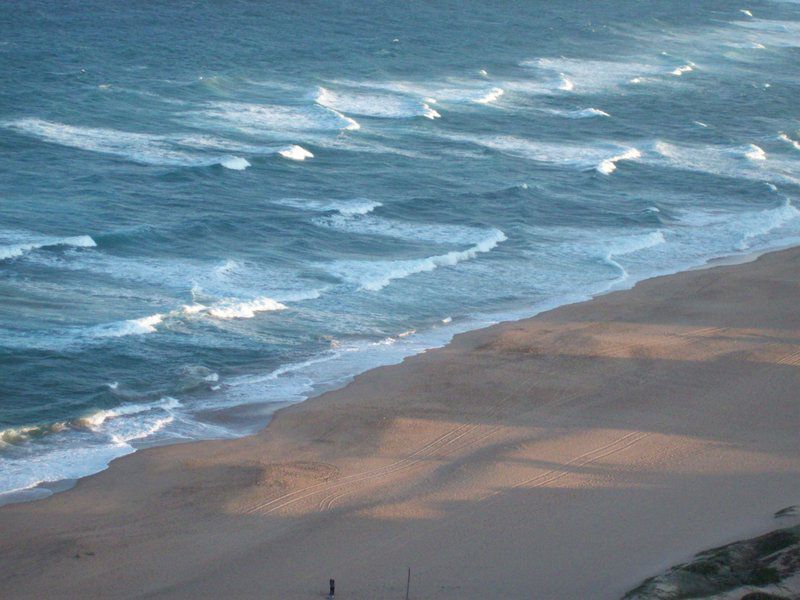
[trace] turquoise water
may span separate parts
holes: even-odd
[[[358,372],[446,342],[454,333],[633,284],[642,278],[698,265],[715,256],[749,253],[796,242],[800,234],[800,102],[800,5],[794,2],[703,2],[525,3],[500,7],[486,3],[285,3],[238,2],[149,4],[35,1],[0,4],[0,493],[89,474],[143,445],[246,434],[262,426],[274,408],[343,382]]]

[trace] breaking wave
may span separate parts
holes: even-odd
[[[420,259],[397,260],[391,261],[345,261],[333,264],[331,272],[346,281],[357,284],[362,290],[379,291],[395,280],[403,279],[415,274],[433,271],[440,267],[453,266],[463,261],[476,258],[479,254],[489,252],[508,238],[502,231],[494,229],[485,239],[465,250],[449,252],[445,254],[432,256]]]
[[[620,88],[631,83],[636,79],[642,81],[645,76],[659,75],[660,66],[642,63],[575,59],[561,57],[559,58],[541,58],[522,62],[521,66],[530,69],[538,76],[537,81],[530,86],[529,90],[536,93],[542,93],[564,91],[580,93],[598,93]],[[525,91],[525,86],[519,85],[520,91]]]
[[[485,236],[485,230],[467,226],[413,222],[382,218],[370,215],[354,218],[350,215],[335,214],[330,216],[316,218],[313,222],[318,226],[332,229],[350,234],[380,236],[406,240],[414,242],[425,242],[437,244],[474,244]]]
[[[452,136],[452,139],[474,143],[496,151],[527,159],[559,166],[575,167],[585,171],[591,169],[606,175],[613,173],[616,169],[617,162],[641,158],[641,153],[637,148],[609,142],[600,142],[593,145],[581,146],[548,142],[540,142],[509,136],[482,137]]]
[[[229,129],[252,135],[265,135],[279,139],[296,136],[300,132],[325,132],[360,129],[360,125],[353,119],[342,114],[336,110],[319,105],[297,106],[235,102],[211,102],[205,109],[192,112],[185,115],[191,122],[198,122],[203,125],[216,128]]]
[[[83,248],[97,247],[95,242],[88,234],[79,236],[60,238],[38,238],[34,240],[20,241],[12,244],[0,245],[0,261],[15,258],[27,253],[38,249],[62,246],[67,246]]]
[[[774,156],[767,160],[767,155],[759,146],[752,144],[741,146],[693,145],[679,145],[675,143],[658,140],[651,147],[652,151],[644,155],[643,160],[657,165],[706,173],[721,176],[770,182],[771,181],[800,184],[793,161],[779,159]]]
[[[613,283],[615,284],[625,280],[630,276],[625,267],[616,259],[622,256],[634,253],[666,243],[666,240],[662,231],[649,232],[649,233],[617,240],[610,242],[606,248],[606,253],[603,258],[604,262],[615,269],[619,272],[619,278]]]
[[[617,167],[615,163],[626,160],[633,160],[641,157],[640,151],[635,148],[631,148],[619,154],[603,160],[596,166],[596,170],[602,174],[609,175],[615,171]]]
[[[254,317],[257,313],[283,310],[288,307],[284,304],[266,296],[250,300],[222,299],[211,305],[196,303],[183,306],[179,309],[164,313],[159,313],[140,318],[93,326],[88,331],[89,338],[108,338],[148,334],[158,332],[158,326],[168,320],[204,316],[222,320],[235,319],[249,319]]]
[[[321,200],[298,198],[285,198],[275,202],[278,204],[313,212],[336,212],[343,216],[347,216],[366,215],[382,205],[381,202],[364,199],[340,200]]]
[[[357,115],[380,118],[403,118],[424,117],[430,119],[439,118],[441,115],[429,105],[436,100],[423,101],[412,97],[395,94],[383,94],[356,92],[332,91],[323,87],[318,87],[314,102],[323,107]]]
[[[314,156],[311,152],[298,145],[293,145],[279,151],[279,154],[285,158],[297,161],[303,161],[309,158],[313,158]]]
[[[200,167],[218,165],[239,171],[250,165],[245,159],[235,156],[210,156],[182,151],[179,147],[189,145],[179,136],[169,136],[145,133],[139,133],[103,128],[80,127],[33,118],[26,118],[5,123],[6,127],[23,134],[35,137],[49,143],[120,157],[140,164],[168,166]]]
[[[670,72],[671,75],[676,76],[681,76],[686,73],[693,71],[696,65],[690,62],[682,66],[676,68]]]
[[[600,109],[594,108],[587,108],[585,109],[566,110],[560,109],[546,109],[546,112],[561,117],[573,119],[579,119],[601,117],[611,117],[608,113]]]
[[[479,97],[474,100],[475,103],[482,104],[488,104],[494,102],[504,95],[505,91],[501,88],[497,87],[490,90],[490,91]]]
[[[778,137],[783,141],[790,145],[797,150],[800,150],[800,141],[795,140],[791,138],[785,133],[780,133]]]

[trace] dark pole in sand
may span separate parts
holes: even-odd
[[[409,600],[410,582],[411,575],[411,571],[410,567],[408,567],[407,576],[407,585],[406,589],[405,600]]]

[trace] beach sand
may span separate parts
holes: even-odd
[[[111,468],[45,500],[0,507],[0,595],[4,598],[324,598],[329,578],[336,578],[337,598],[404,598],[408,566],[411,570],[411,598],[617,598],[643,580],[702,550],[769,531],[774,511],[800,502],[800,248],[764,255],[754,262],[695,271],[644,281],[635,288],[456,337],[450,345],[362,375],[347,387],[281,410],[261,434],[237,440],[202,442],[143,450],[114,462]]]

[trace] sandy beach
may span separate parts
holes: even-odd
[[[689,272],[645,281],[635,288],[456,337],[450,345],[362,375],[346,387],[280,411],[262,433],[248,438],[147,449],[114,462],[111,468],[45,500],[0,507],[0,595],[4,598],[321,598],[327,593],[328,578],[336,578],[337,598],[404,598],[408,566],[411,570],[411,598],[618,598],[643,580],[702,550],[770,530],[774,511],[800,502],[800,378],[800,248],[764,255],[754,262]]]

